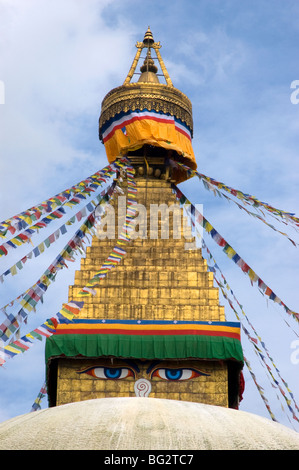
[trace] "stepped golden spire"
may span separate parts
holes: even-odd
[[[70,323],[58,325],[56,332],[47,342],[46,349],[49,403],[53,406],[96,398],[146,396],[157,398],[198,402],[228,407],[238,407],[240,373],[243,363],[239,324],[226,323],[224,308],[219,302],[219,292],[213,283],[213,274],[208,271],[206,262],[173,191],[173,182],[180,180],[180,175],[174,172],[171,160],[179,160],[196,167],[191,145],[192,129],[192,107],[188,98],[173,86],[159,52],[160,44],[155,42],[149,27],[143,41],[137,44],[137,53],[123,85],[110,91],[103,100],[100,121],[100,136],[104,143],[109,162],[127,160],[129,167],[117,170],[115,182],[117,190],[108,206],[80,268],[76,273],[74,283],[69,289],[69,302],[80,302],[84,290],[103,268],[107,273],[84,299],[84,304],[77,318]],[[131,82],[142,52],[146,51],[139,80]],[[134,224],[134,229],[124,243],[123,226]],[[166,83],[162,84],[158,79],[158,68],[157,59]],[[108,269],[111,262],[114,269]]]

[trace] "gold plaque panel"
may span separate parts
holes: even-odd
[[[146,361],[132,359],[108,358],[99,358],[95,359],[59,359],[58,378],[57,405],[97,398],[146,396],[157,398],[189,401],[228,407],[228,392],[227,369],[226,364],[214,361],[194,360]],[[140,394],[135,386],[144,379],[150,389],[147,394],[142,395],[142,387]],[[119,374],[119,378],[113,378]],[[175,378],[177,373],[179,378]]]

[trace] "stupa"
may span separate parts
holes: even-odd
[[[170,160],[180,159],[197,168],[191,143],[192,129],[192,107],[188,98],[173,86],[160,54],[160,44],[155,42],[149,28],[142,43],[137,43],[137,54],[123,85],[110,91],[103,100],[99,123],[99,135],[104,144],[109,162],[113,162],[121,157],[128,158],[133,171],[135,187],[133,194],[126,176],[120,171],[117,183],[120,192],[110,205],[114,217],[103,217],[103,222],[75,276],[75,283],[69,288],[69,300],[80,301],[80,294],[88,281],[92,279],[115,245],[123,223],[122,209],[134,198],[135,207],[134,230],[121,263],[102,280],[96,294],[86,297],[78,318],[69,324],[59,324],[55,334],[47,340],[46,351],[49,404],[53,406],[95,398],[148,396],[158,398],[191,401],[227,407],[238,408],[243,361],[239,323],[226,321],[224,309],[219,303],[218,289],[213,286],[213,275],[208,271],[206,262],[172,190],[172,184],[185,178],[184,172],[173,171]],[[145,54],[138,81],[131,82],[142,50]],[[152,52],[155,52],[166,83],[160,83]]]
[[[103,215],[101,224],[75,275],[74,284],[69,287],[69,302],[80,302],[84,293],[84,305],[76,318],[59,322],[55,333],[46,340],[46,365],[49,408],[12,419],[0,425],[0,449],[104,449],[109,450],[174,449],[299,449],[299,435],[285,427],[238,409],[244,388],[242,372],[243,360],[239,323],[226,320],[224,307],[220,305],[218,289],[213,285],[213,273],[209,272],[201,248],[173,191],[173,186],[187,179],[186,173],[171,163],[182,162],[195,170],[196,162],[192,147],[193,123],[191,101],[173,85],[160,54],[161,45],[155,41],[149,27],[143,41],[136,44],[137,52],[124,84],[112,90],[103,99],[99,122],[99,138],[104,143],[109,164],[119,163],[113,194]],[[108,272],[94,285],[90,281],[97,277],[103,262]],[[107,260],[121,254],[121,260],[113,270]],[[130,219],[130,233],[122,232]],[[140,72],[135,72],[141,58]],[[138,81],[131,81],[138,73]]]

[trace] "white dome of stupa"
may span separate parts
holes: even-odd
[[[247,412],[198,403],[153,398],[117,397],[90,400],[63,405],[30,413],[16,417],[0,424],[0,449],[5,450],[262,450],[299,450],[299,434],[285,426]]]

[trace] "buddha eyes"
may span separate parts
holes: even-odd
[[[101,366],[97,367],[91,367],[82,371],[78,372],[80,374],[84,373],[98,379],[114,380],[118,380],[125,379],[131,377],[135,378],[136,374],[134,370],[128,367],[104,367]],[[207,375],[195,369],[187,368],[157,368],[150,373],[150,379],[156,377],[168,381],[184,381],[188,380],[193,379],[202,375]]]
[[[135,377],[135,373],[130,368],[120,367],[92,367],[79,372],[80,373],[85,373],[95,378],[102,379],[118,380],[130,377]]]
[[[164,380],[173,381],[178,381],[189,380],[197,377],[201,375],[206,375],[194,369],[182,368],[178,368],[174,369],[170,368],[159,368],[155,370],[154,370],[151,376],[152,377],[156,377],[160,378]]]

